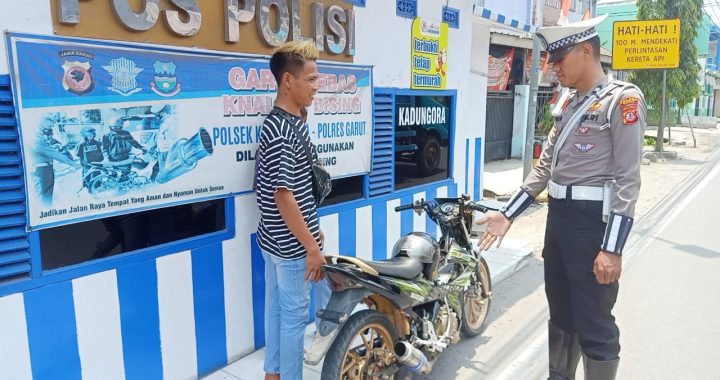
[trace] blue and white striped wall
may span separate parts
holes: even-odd
[[[258,215],[255,196],[251,194],[234,198],[235,237],[179,252],[164,252],[162,256],[128,262],[113,269],[82,273],[75,279],[48,282],[0,297],[0,379],[37,380],[194,379],[211,372],[263,346],[264,280],[263,261],[255,240]],[[321,225],[326,237],[325,253],[346,255],[375,260],[387,258],[396,240],[410,231],[424,231],[437,236],[437,226],[424,215],[419,216],[408,210],[396,214],[394,207],[421,199],[468,194],[479,200],[482,190],[483,140],[479,137],[466,137],[473,132],[458,130],[455,137],[453,179],[320,209]]]
[[[193,379],[213,371],[264,345],[263,328],[264,294],[263,262],[254,239],[257,222],[257,211],[254,194],[236,198],[236,237],[230,240],[137,263],[71,280],[5,296],[0,301],[0,379],[24,380],[103,379]],[[321,225],[326,237],[325,251],[375,260],[386,258],[396,240],[406,233],[418,230],[437,235],[438,229],[425,215],[419,216],[409,211],[395,212],[394,207],[420,199],[457,195],[464,191],[451,180],[438,185],[431,185],[361,202],[359,206],[352,205],[331,206],[321,210]],[[472,163],[469,170],[471,178],[482,150],[469,150]],[[474,178],[469,179],[470,192],[480,191]]]
[[[263,346],[264,278],[263,261],[254,238],[258,217],[254,194],[234,198],[235,237],[182,252],[163,252],[162,256],[128,262],[108,271],[108,265],[78,275],[75,279],[46,282],[0,298],[0,379],[53,379],[193,379],[213,371]],[[322,228],[326,237],[326,253],[347,255],[376,260],[387,258],[396,240],[410,231],[424,231],[437,236],[438,228],[425,215],[419,216],[408,210],[396,214],[394,207],[421,199],[468,194],[478,200],[482,194],[483,141],[480,137],[468,136],[478,132],[457,129],[454,139],[453,179],[324,208],[320,210]]]
[[[254,197],[245,197],[236,199],[237,223],[245,232],[233,239],[189,251],[180,252],[67,281],[1,297],[0,299],[0,379],[51,379],[55,380],[70,379],[193,379],[213,371],[253,351],[252,271],[249,227],[256,223]]]

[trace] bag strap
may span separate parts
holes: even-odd
[[[312,155],[308,139],[305,138],[297,126],[288,120],[288,122],[294,133],[295,133],[296,137],[300,142],[306,154],[306,157],[308,162],[312,167]]]
[[[288,123],[290,127],[293,131],[296,137],[300,142],[306,154],[306,157],[309,164],[312,168],[312,155],[311,150],[309,144],[309,138],[307,139],[305,138],[299,129],[291,119],[291,117],[297,117],[290,114],[286,111],[280,108],[276,107],[277,113]]]

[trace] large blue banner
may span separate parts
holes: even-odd
[[[171,49],[141,45],[18,34],[9,34],[8,47],[23,148],[30,228],[35,229],[122,213],[238,194],[252,191],[255,152],[262,122],[273,106],[276,84],[268,66],[267,58],[200,51]],[[309,112],[309,128],[322,162],[335,178],[367,173],[370,169],[372,129],[372,84],[370,67],[320,63],[319,91]]]

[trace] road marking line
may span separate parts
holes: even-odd
[[[668,226],[672,222],[676,219],[680,212],[685,209],[688,204],[702,191],[706,188],[711,181],[720,173],[720,161],[716,161],[714,166],[707,175],[696,184],[680,201],[670,208],[669,212],[662,217],[660,224],[646,235],[639,238],[640,247],[633,246],[631,251],[626,256],[629,265],[632,259],[639,254],[645,251],[650,244],[655,241]]]
[[[661,222],[658,227],[653,229],[644,235],[637,236],[630,249],[624,256],[625,259],[629,259],[644,251],[663,231],[694,198],[720,173],[720,160],[711,160],[715,166],[678,202],[674,206],[668,207],[663,207],[667,213],[661,217]],[[547,327],[542,327],[538,336],[494,379],[497,380],[505,380],[528,379],[535,374],[530,372],[546,354],[548,350],[548,336]],[[652,212],[658,210],[654,208],[646,217],[653,217]]]
[[[498,380],[505,380],[528,379],[528,371],[532,369],[548,350],[548,332],[547,327],[541,328],[539,334],[526,349],[519,354],[516,359],[501,372],[495,379]]]

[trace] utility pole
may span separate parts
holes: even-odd
[[[662,153],[664,150],[664,127],[665,123],[666,101],[666,71],[664,68],[663,71],[662,99],[661,117],[660,124],[657,131],[656,144],[655,151]]]
[[[529,101],[528,114],[526,125],[526,134],[525,147],[523,157],[523,180],[529,175],[532,169],[533,149],[535,126],[537,115],[537,96],[539,84],[540,41],[536,33],[533,39],[533,43],[530,82],[530,90],[528,100]],[[535,0],[535,20],[534,25],[540,27],[543,23],[543,0]]]

